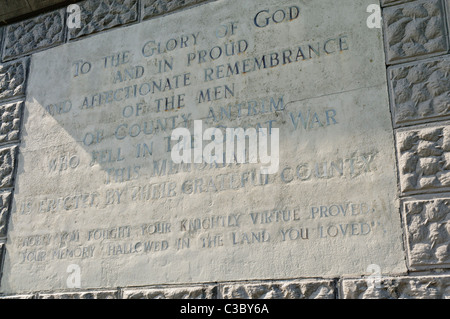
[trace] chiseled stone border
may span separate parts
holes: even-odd
[[[448,89],[450,86],[450,55],[444,55],[444,56],[397,65],[388,68],[388,77],[392,100],[391,105],[394,127],[401,127],[420,124],[429,122],[440,121],[450,118],[450,96]]]
[[[23,59],[17,60],[1,64],[0,65],[0,102],[6,101],[17,98],[23,97],[25,93],[26,80],[28,64],[28,59],[27,58]]]
[[[64,43],[65,25],[65,9],[62,9],[40,15],[34,18],[5,26],[5,41],[3,52],[3,61],[11,60],[21,56]]]
[[[199,4],[208,0],[141,0],[142,4],[141,6],[142,16],[142,20],[146,20],[160,15],[172,12],[177,10],[184,9],[190,6]]]
[[[450,275],[430,275],[428,276],[413,276],[391,277],[381,278],[380,282],[372,282],[366,279],[343,279],[341,283],[341,290],[340,294],[342,299],[446,299],[450,298]]]
[[[400,178],[400,188],[403,195],[446,191],[450,190],[450,122],[439,122],[432,125],[427,124],[412,128],[397,130],[396,134],[397,146],[398,165]]]
[[[0,64],[1,62],[2,53],[3,43],[3,39],[4,27],[0,27]]]
[[[408,264],[411,269],[423,270],[437,268],[450,268],[450,194],[444,194],[440,198],[422,199],[407,199],[403,201],[402,210],[402,217],[405,230],[406,247],[408,258]]]
[[[438,84],[434,86],[430,84],[448,78],[450,7],[450,0],[380,0],[383,7],[384,32],[387,56],[386,64],[391,65],[387,71],[390,89],[394,128],[394,134],[397,139],[400,185],[406,174],[416,174],[418,180],[424,178],[425,186],[408,190],[402,186],[403,207],[402,212],[408,268],[413,271],[424,268],[430,271],[447,267],[448,247],[447,237],[438,236],[443,233],[443,218],[449,219],[448,212],[440,209],[429,209],[433,204],[439,207],[446,198],[441,192],[447,189],[433,184],[433,176],[424,174],[443,169],[434,165],[434,155],[445,161],[448,157],[445,150],[444,132],[449,125],[441,121],[448,119],[449,92],[442,91]],[[350,279],[304,279],[280,281],[218,283],[200,285],[149,287],[128,287],[106,290],[39,292],[8,296],[0,296],[0,299],[25,299],[34,298],[49,299],[138,298],[311,298],[317,297],[332,298],[442,298],[450,296],[450,275],[414,276],[413,272],[410,276],[394,277],[383,277],[379,288],[375,287],[366,278]],[[54,11],[4,27],[0,27],[0,78],[0,107],[10,107],[24,99],[29,55],[69,41],[81,39],[92,34],[152,18],[212,1],[204,0],[92,0],[77,3],[84,9],[94,11],[84,20],[86,27],[78,30],[68,30],[64,19],[67,15],[63,9]],[[0,189],[4,197],[0,208],[3,216],[8,215],[10,202],[13,192],[15,154],[21,136],[16,131],[21,116],[20,112],[12,114],[12,134],[3,132],[6,137],[0,144],[0,148],[4,153],[7,173],[3,178]],[[408,138],[415,143],[405,152],[413,152],[411,160],[405,162],[401,157],[401,146]],[[4,260],[6,231],[0,233],[0,262]],[[428,134],[420,124],[434,122],[436,136]],[[425,266],[416,251],[420,254],[430,252],[431,260]],[[101,10],[106,6],[114,9],[114,16]],[[1,228],[7,230],[7,224],[2,217]],[[34,35],[18,36],[23,30]],[[44,23],[51,20],[56,23],[52,26]],[[415,250],[412,243],[422,248]],[[46,38],[46,32],[50,32],[51,38]],[[416,218],[408,217],[415,214]],[[427,230],[421,232],[421,227]]]
[[[419,58],[444,54],[448,52],[449,48],[449,42],[446,23],[446,15],[443,0],[418,0],[395,6],[388,7],[383,10],[384,31],[385,37],[386,60],[387,64],[393,64],[415,60]]]
[[[113,28],[117,26],[121,26],[136,22],[139,20],[139,0],[88,0],[77,3],[79,4],[81,11],[81,28],[68,29],[68,39],[71,40]]]
[[[118,299],[118,290],[101,290],[99,291],[90,291],[70,292],[48,293],[39,293],[36,295],[37,299]]]
[[[335,299],[337,295],[336,286],[336,282],[333,280],[318,280],[304,279],[306,280],[285,281],[230,283],[222,284],[220,288],[220,297],[224,299]]]
[[[1,121],[0,130],[0,144],[18,142],[20,138],[20,130],[22,115],[24,101],[17,101],[15,102],[6,103],[4,104],[0,103],[0,123]]]
[[[122,289],[122,293],[121,298],[126,299],[217,299],[217,285],[195,285],[193,286],[171,286],[153,287],[131,288],[126,288]]]
[[[10,209],[10,202],[12,197],[11,195],[11,191],[4,191],[0,192],[0,239],[2,238],[6,238],[8,221],[9,217]]]
[[[12,145],[14,146],[0,147],[0,189],[8,188],[12,188],[13,184],[16,162],[16,158],[18,147],[17,145]]]
[[[0,299],[30,299],[34,298],[41,299],[218,299],[216,298],[225,299],[337,299],[337,281],[333,279],[297,279],[299,280],[265,281],[258,281],[186,285],[148,286],[144,287],[122,288],[106,290],[87,290],[56,292],[40,292],[17,295],[0,296]]]
[[[338,280],[310,279],[263,283],[259,282],[227,283],[219,283],[208,285],[123,288],[105,290],[86,290],[58,292],[40,292],[15,295],[0,296],[0,299],[184,299],[213,299],[217,298],[224,299],[274,299],[283,298],[306,299],[321,298],[334,299],[450,299],[450,274],[432,275],[413,276],[415,275],[381,277],[379,281],[368,278],[345,278]],[[225,294],[215,294],[219,290]],[[237,294],[229,296],[228,292]]]

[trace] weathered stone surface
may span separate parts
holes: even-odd
[[[392,273],[406,273],[395,165],[394,139],[388,100],[382,32],[379,28],[367,32],[365,9],[373,0],[308,1],[293,8],[291,0],[229,0],[209,2],[189,9],[71,42],[33,55],[23,121],[23,135],[8,237],[8,252],[1,289],[4,293],[65,290],[68,262],[80,265],[82,289],[176,285],[189,283],[258,281],[309,277],[320,278],[344,275],[358,275],[374,262]],[[193,129],[195,119],[204,127],[280,128],[280,168],[268,176],[260,174],[261,163],[212,165],[176,164],[171,156],[171,132],[177,128]],[[40,255],[23,256],[27,247],[19,246],[23,236],[36,236],[41,240]],[[294,17],[275,24],[261,8],[280,14],[279,7]]]
[[[0,192],[0,238],[6,237],[8,219],[9,219],[10,204],[11,198],[11,192],[7,191],[3,191],[5,192]]]
[[[23,294],[19,295],[12,295],[4,296],[0,296],[0,299],[35,299],[35,295],[31,294]]]
[[[62,43],[64,39],[64,20],[65,10],[58,10],[46,14],[40,15],[30,19],[7,26],[5,32],[5,43],[3,55],[3,61],[8,60],[31,53],[38,50],[51,47]]]
[[[441,268],[450,266],[450,198],[444,198],[442,199],[437,199],[418,201],[408,201],[404,203],[403,216],[405,223],[408,255],[409,259],[409,265],[413,267],[422,266],[432,266]]]
[[[6,143],[18,141],[20,137],[20,128],[21,118],[22,112],[23,102],[16,102],[14,103],[8,103],[0,106],[0,143]]]
[[[206,0],[142,0],[142,14],[143,20],[169,12],[185,7],[192,5],[201,3]]]
[[[447,19],[447,32],[449,47],[450,45],[450,0],[446,0],[446,5]]]
[[[13,174],[15,165],[15,161],[17,146],[12,146],[10,147],[0,148],[0,188],[12,187]]]
[[[98,32],[122,25],[137,21],[138,17],[138,0],[88,0],[77,4],[81,7],[81,28],[73,28],[68,30],[69,38],[72,39]]]
[[[125,299],[215,299],[217,296],[217,286],[194,286],[192,287],[172,287],[150,288],[143,288],[123,289],[122,296]]]
[[[19,97],[25,94],[26,77],[27,63],[27,59],[18,61],[0,64],[0,100],[5,99],[16,97]]]
[[[382,278],[379,284],[371,282],[370,280],[362,279],[355,280],[349,279],[342,280],[342,298],[347,299],[450,299],[450,276],[428,276],[408,277],[404,277],[394,277]]]
[[[401,188],[402,192],[408,192],[427,191],[431,189],[437,189],[450,186],[450,126],[439,127],[433,126],[415,130],[401,131],[397,133],[398,155]]]
[[[0,28],[0,57],[2,56],[3,44],[3,38],[4,28],[2,25]]]
[[[5,246],[4,242],[0,242],[0,280],[2,280],[3,276],[4,261],[5,257],[4,259],[5,250]]]
[[[449,55],[435,59],[398,67],[393,67],[389,69],[390,81],[393,99],[393,112],[394,120],[397,125],[407,124],[411,122],[439,120],[443,117],[450,116],[450,57]]]
[[[385,25],[385,39],[387,51],[387,63],[393,63],[418,57],[440,53],[445,53],[448,49],[448,40],[446,36],[446,31],[443,4],[441,0],[428,0],[424,1],[415,1],[398,6],[389,7],[384,10],[383,20]]]
[[[38,299],[117,299],[118,295],[118,291],[112,290],[110,291],[94,291],[76,292],[72,292],[50,293],[38,293]]]
[[[298,281],[272,282],[264,283],[246,283],[226,284],[221,287],[221,297],[225,299],[335,299],[335,283],[330,280],[300,280]]]

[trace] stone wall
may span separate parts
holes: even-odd
[[[398,180],[398,190],[402,203],[400,212],[403,225],[405,258],[409,274],[383,274],[379,282],[371,281],[366,278],[301,278],[283,281],[225,282],[186,286],[118,287],[114,290],[96,291],[39,291],[1,298],[82,299],[105,298],[128,298],[132,299],[159,298],[313,298],[450,298],[450,61],[449,46],[450,0],[381,0],[386,53],[386,72],[389,84],[392,119],[397,146]],[[94,34],[182,10],[208,2],[204,0],[87,0],[79,3],[83,13],[81,29],[68,30],[65,20],[67,14],[64,8],[0,28],[0,168],[0,262],[8,252],[5,248],[7,229],[14,184],[16,161],[20,152],[21,122],[30,54],[73,41],[77,41]]]

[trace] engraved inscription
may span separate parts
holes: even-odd
[[[213,1],[185,11],[94,36],[33,55],[23,121],[25,130],[12,209],[11,230],[8,234],[8,253],[1,289],[15,292],[65,288],[69,264],[79,266],[81,288],[140,286],[165,283],[195,283],[230,280],[359,274],[375,262],[388,271],[404,271],[404,265],[396,188],[392,130],[387,94],[381,31],[365,29],[367,0],[296,4],[292,1],[246,0]],[[261,163],[239,160],[239,154],[230,157],[231,161],[175,163],[170,154],[178,142],[170,139],[174,129],[185,129],[194,133],[194,122],[200,121],[204,129],[261,129],[269,138],[279,129],[279,169],[273,175],[260,172]],[[329,294],[314,286],[305,296]],[[340,15],[352,18],[329,20],[326,15]],[[37,278],[54,278],[47,281],[30,279],[30,269]],[[218,152],[217,159],[228,155]],[[164,32],[160,32],[162,20],[165,26]],[[195,135],[190,145],[195,149]]]

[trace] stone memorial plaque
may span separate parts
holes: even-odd
[[[392,126],[388,103],[382,32],[366,26],[368,0],[313,1],[228,0],[213,2],[137,24],[74,41],[32,56],[25,104],[22,142],[18,159],[17,178],[1,290],[16,292],[70,288],[71,273],[79,272],[81,288],[140,286],[154,284],[191,283],[259,279],[275,279],[365,274],[368,265],[377,264],[383,273],[405,272],[402,245]],[[174,129],[185,128],[194,134],[194,123],[201,123],[202,129],[216,128],[225,134],[227,128],[263,128],[272,137],[279,130],[279,163],[277,171],[266,175],[260,171],[261,163],[176,163],[171,155],[177,141],[170,139]]]

